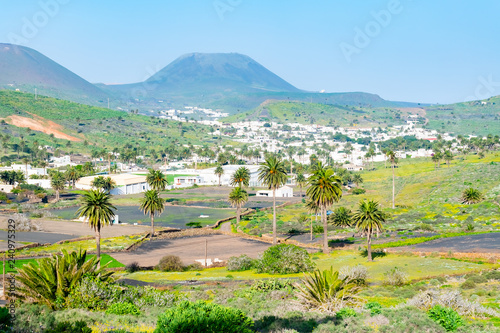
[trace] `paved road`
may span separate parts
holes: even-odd
[[[466,252],[489,253],[500,253],[500,233],[491,233],[489,234],[483,234],[457,237],[440,239],[419,244],[409,247],[399,248],[401,249],[405,249],[429,252],[446,252],[450,251],[457,252]]]
[[[75,236],[67,234],[52,233],[38,232],[23,232],[17,231],[15,234],[15,240],[18,242],[35,242],[44,244],[45,243],[50,243],[52,244],[62,240],[77,238]],[[0,241],[7,241],[8,237],[8,232],[4,230],[0,230]],[[2,245],[0,242],[0,246]]]
[[[180,257],[185,265],[191,264],[198,259],[204,259],[205,255],[205,240],[207,240],[208,258],[212,259],[217,258],[221,260],[226,260],[233,256],[238,256],[242,254],[246,254],[251,257],[257,258],[259,254],[265,251],[271,244],[224,235],[212,235],[208,236],[203,236],[173,239],[164,239],[148,241],[132,252],[122,252],[113,254],[114,258],[126,265],[135,261],[142,266],[152,266],[157,265],[162,257],[168,255],[175,255]]]

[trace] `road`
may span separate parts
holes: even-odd
[[[429,252],[449,252],[447,251],[459,252],[494,253],[500,253],[500,233],[490,233],[488,234],[482,234],[439,239],[415,245],[414,246],[397,248],[403,250],[422,251]]]

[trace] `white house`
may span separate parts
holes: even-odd
[[[202,180],[201,177],[194,175],[196,176],[182,176],[176,177],[174,178],[174,182],[173,184],[174,188],[183,187],[187,187],[191,186],[195,184],[197,185],[201,184]]]
[[[148,184],[146,181],[146,176],[127,173],[122,174],[110,175],[104,175],[104,177],[109,177],[116,183],[116,187],[110,191],[110,194],[115,195],[134,194],[144,192],[150,189]],[[76,182],[75,187],[79,189],[88,190],[92,188],[92,182],[97,176],[90,176],[81,178]]]
[[[284,186],[276,190],[276,194],[275,192],[276,197],[293,197],[293,188],[286,186]],[[271,190],[261,190],[257,191],[256,196],[264,197],[272,197],[273,195],[273,191]]]

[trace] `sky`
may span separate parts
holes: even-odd
[[[141,82],[183,54],[194,52],[235,52],[247,55],[298,88],[310,91],[343,92],[361,91],[377,94],[388,100],[428,103],[450,103],[481,99],[500,94],[500,24],[497,17],[500,10],[500,1],[430,0],[285,0],[145,0],[141,1],[123,0],[0,0],[0,42],[20,44],[37,50],[90,82],[111,84]]]

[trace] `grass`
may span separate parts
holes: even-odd
[[[16,252],[16,256],[37,256],[57,253],[61,253],[63,249],[67,251],[77,251],[80,249],[85,250],[88,252],[95,251],[96,247],[95,239],[81,241],[64,243],[60,244],[55,244],[39,247],[22,249]],[[101,239],[101,252],[112,252],[122,250],[133,244],[144,236],[140,234],[138,235],[133,235],[107,238]]]
[[[108,254],[101,254],[101,264],[103,265],[108,264],[107,268],[114,268],[125,267],[125,265],[121,263],[114,258]],[[11,262],[7,261],[6,269],[6,272],[14,272],[18,269],[27,264],[31,263],[35,263],[40,259],[16,259],[14,263],[15,270],[11,269],[10,263]],[[3,271],[3,261],[0,261],[0,275]],[[96,255],[92,254],[91,254],[87,256],[89,257],[88,258],[94,257]]]
[[[317,269],[327,269],[333,266],[335,270],[343,266],[351,266],[360,264],[367,267],[370,277],[370,281],[378,284],[382,282],[384,278],[383,274],[387,271],[397,266],[401,268],[408,273],[411,279],[419,279],[444,275],[464,274],[470,272],[495,268],[500,266],[491,264],[478,264],[448,259],[432,258],[424,258],[417,256],[407,256],[390,254],[373,262],[369,262],[357,252],[349,251],[338,251],[328,255],[322,254],[315,254],[316,259],[314,261],[317,265]],[[125,275],[126,278],[147,282],[160,283],[166,284],[172,281],[198,280],[200,281],[223,280],[228,280],[227,275],[231,274],[234,280],[252,280],[278,277],[297,278],[302,277],[303,273],[282,275],[262,274],[256,273],[252,270],[239,272],[229,271],[223,267],[221,268],[209,268],[199,272],[195,271],[181,272],[170,272],[144,271]]]

